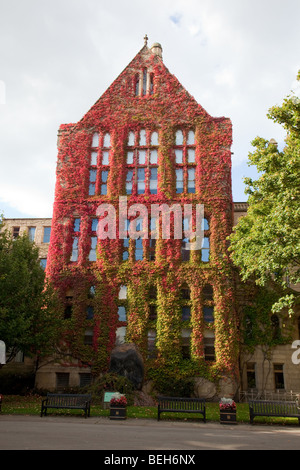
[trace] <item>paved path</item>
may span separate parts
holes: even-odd
[[[300,450],[300,427],[296,426],[250,425],[246,424],[228,425],[212,422],[163,421],[132,419],[117,422],[101,417],[91,417],[86,419],[78,416],[70,417],[50,416],[44,417],[30,416],[0,415],[0,450],[106,450],[105,454],[110,455],[109,451],[135,450],[154,451],[189,451],[212,450]]]

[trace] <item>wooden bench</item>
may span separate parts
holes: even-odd
[[[249,400],[248,402],[249,406],[250,422],[252,425],[255,416],[281,417],[287,417],[298,418],[300,426],[300,409],[298,403],[295,401],[280,401],[258,400]]]
[[[48,393],[47,398],[42,401],[41,410],[41,417],[47,415],[48,408],[63,409],[82,409],[85,413],[85,418],[90,415],[91,395],[85,394],[60,394]]]
[[[205,399],[195,398],[188,398],[170,397],[158,396],[158,421],[160,418],[160,414],[164,412],[190,413],[197,413],[202,414],[204,422],[206,422],[206,414]]]

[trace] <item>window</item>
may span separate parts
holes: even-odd
[[[118,297],[120,301],[121,300],[126,300],[127,298],[127,287],[123,285],[120,288]]]
[[[208,336],[204,337],[204,352],[205,360],[208,361],[214,361],[215,359],[215,340],[214,336]]]
[[[43,243],[48,243],[50,242],[51,228],[52,227],[44,227],[44,230]]]
[[[207,218],[204,218],[202,222],[202,227],[204,231],[204,235],[202,243],[201,254],[201,261],[205,263],[209,262],[210,256],[210,237],[209,226],[209,222]]]
[[[91,346],[93,343],[93,328],[88,328],[85,330],[84,337],[84,344],[87,345]]]
[[[183,237],[181,243],[181,257],[182,261],[189,261],[190,259],[190,242],[189,238]],[[183,221],[183,233],[189,230],[190,220],[186,218]]]
[[[193,129],[188,131],[180,129],[176,131],[175,138],[175,148],[174,146],[175,161],[176,169],[175,167],[176,190],[176,194],[187,193],[196,193],[196,171],[195,148],[195,137]]]
[[[88,195],[93,196],[99,194],[103,195],[107,195],[107,185],[109,174],[110,157],[111,149],[111,141],[110,134],[106,132],[99,134],[98,132],[93,134],[92,141],[90,158],[89,181],[89,188]]]
[[[92,375],[89,373],[79,373],[79,386],[81,387],[85,387],[91,385],[92,381]]]
[[[214,323],[214,306],[213,291],[213,287],[209,284],[205,284],[202,290],[203,311],[203,314],[204,322],[209,323]]]
[[[126,328],[127,327],[123,326],[116,329],[116,345],[120,345],[125,343],[126,332]]]
[[[92,306],[88,306],[86,310],[86,319],[88,320],[92,320],[94,317],[94,307]]]
[[[35,238],[36,227],[29,227],[28,230],[28,234],[30,241],[32,241],[33,242]]]
[[[81,224],[81,219],[79,218],[75,218],[73,222],[73,239],[72,250],[70,260],[72,262],[77,262],[78,260],[79,252],[78,245],[79,247],[79,243]]]
[[[271,316],[271,321],[273,333],[273,339],[276,340],[280,338],[280,327],[279,320],[278,316],[274,314],[274,315]]]
[[[97,257],[96,253],[97,241],[97,231],[98,219],[92,219],[91,224],[91,230],[92,234],[90,238],[90,246],[89,257],[89,261],[94,262],[96,261]]]
[[[127,160],[126,183],[125,189],[127,195],[136,194],[157,194],[158,180],[158,133],[155,131],[151,133],[142,128],[139,132],[130,131],[128,135],[127,150]]]
[[[20,231],[20,227],[13,227],[13,239],[14,239],[18,238]]]
[[[154,92],[154,74],[151,72],[146,68],[144,68],[138,73],[134,76],[134,92],[135,96],[145,96],[152,95]]]
[[[275,388],[276,390],[285,388],[284,381],[284,377],[283,364],[274,364],[274,374]]]
[[[191,316],[191,310],[190,306],[183,306],[182,309],[182,321],[189,321]]]
[[[154,329],[150,329],[149,331],[148,329],[147,340],[148,358],[154,358],[157,356],[156,341],[156,330]]]
[[[119,321],[124,322],[126,322],[127,321],[126,310],[125,306],[119,306],[118,309],[118,317]]]
[[[40,264],[44,271],[46,268],[47,262],[47,258],[41,258],[40,260]]]
[[[135,240],[135,259],[136,261],[143,260],[143,240],[140,238],[139,238]]]
[[[69,373],[58,372],[60,373],[56,373],[56,388],[59,392],[60,391],[68,387],[69,385]]]
[[[247,363],[247,372],[246,370],[247,376],[247,386],[248,390],[257,388],[256,387],[256,376],[255,363]]]
[[[184,328],[186,329],[182,329],[181,336],[182,334],[182,357],[186,359],[190,359],[191,333],[191,329],[189,328]]]

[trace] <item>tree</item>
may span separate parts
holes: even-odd
[[[273,106],[267,114],[268,118],[283,126],[287,133],[283,150],[279,151],[277,144],[273,139],[269,141],[258,137],[251,143],[255,148],[254,152],[249,154],[249,165],[256,165],[257,169],[261,175],[255,182],[250,178],[245,178],[246,189],[245,193],[249,195],[247,215],[239,220],[234,232],[230,237],[230,245],[231,257],[235,265],[239,267],[243,281],[253,277],[257,284],[263,286],[272,285],[280,291],[280,299],[271,307],[274,312],[279,311],[284,307],[288,307],[290,314],[299,302],[299,293],[294,287],[300,280],[300,131],[300,99],[293,93],[284,99],[282,106]],[[296,80],[300,81],[300,71]]]
[[[0,233],[0,339],[5,342],[8,355],[7,362],[13,359],[20,350],[27,356],[45,356],[53,352],[58,341],[60,328],[60,320],[56,314],[56,297],[50,285],[45,279],[45,275],[38,258],[38,249],[29,239],[27,234],[14,239],[3,229]]]

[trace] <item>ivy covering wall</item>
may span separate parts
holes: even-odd
[[[238,344],[234,292],[234,278],[228,255],[226,238],[232,229],[231,160],[232,127],[228,118],[213,118],[194,100],[165,66],[160,57],[154,54],[145,46],[81,120],[75,124],[60,126],[56,185],[51,238],[46,272],[58,290],[61,300],[61,308],[65,313],[65,345],[71,354],[61,365],[91,366],[94,374],[107,370],[110,354],[116,343],[116,333],[120,327],[126,328],[126,341],[135,343],[143,354],[147,371],[175,369],[189,375],[213,378],[221,374],[237,375]],[[96,261],[89,261],[93,232],[93,219],[100,204],[109,203],[113,205],[118,216],[119,196],[126,196],[127,146],[129,132],[139,132],[144,128],[148,136],[155,130],[158,134],[158,171],[157,194],[148,193],[127,195],[128,206],[140,202],[150,210],[151,204],[204,204],[205,216],[208,222],[207,235],[210,241],[209,262],[201,261],[201,250],[191,252],[189,261],[181,261],[181,240],[156,240],[155,259],[149,260],[149,240],[143,240],[143,260],[134,260],[134,240],[130,240],[127,260],[123,260],[124,243],[118,237],[114,240],[98,240]],[[195,193],[176,193],[175,167],[175,136],[178,129],[195,131],[195,153],[196,183]],[[110,136],[110,149],[107,194],[89,195],[92,138],[98,132],[101,139],[107,132]],[[145,70],[151,74],[151,92],[136,97],[136,75]],[[214,358],[205,359],[205,336],[214,339]],[[190,330],[189,356],[183,355],[183,330]],[[213,308],[213,320],[205,321],[204,306]],[[208,284],[214,293],[211,299],[205,300],[205,288]],[[190,308],[190,318],[182,319],[182,306]],[[75,261],[71,261],[75,237],[78,241]],[[120,286],[127,286],[126,298],[119,298]],[[126,309],[126,320],[119,318],[119,306]],[[149,337],[154,331],[153,350],[149,351]],[[189,291],[189,299],[182,299],[182,290]],[[80,218],[80,226],[73,224]]]

